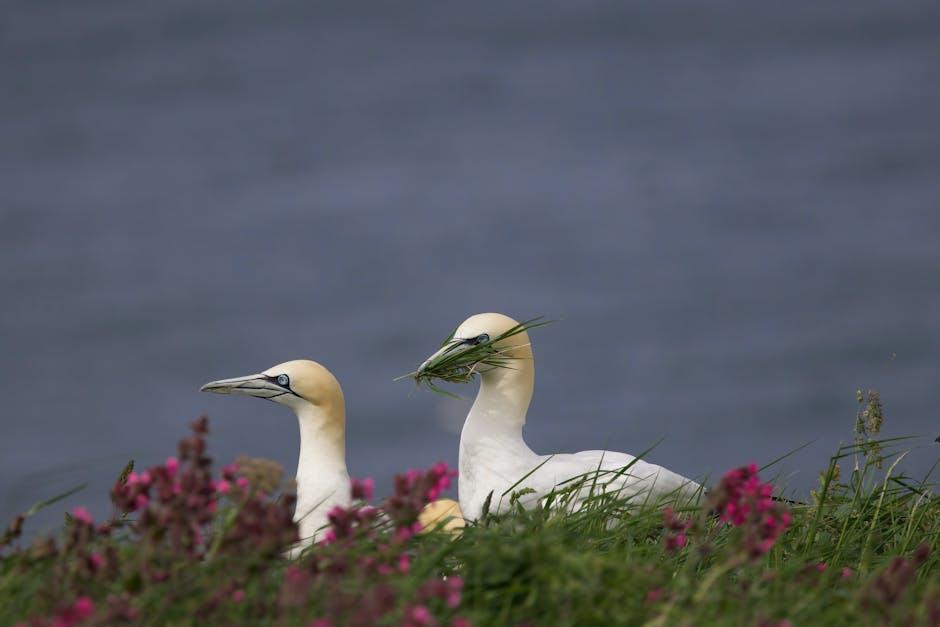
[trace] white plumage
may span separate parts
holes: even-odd
[[[570,454],[538,455],[525,443],[522,432],[534,388],[534,362],[528,333],[522,331],[499,341],[496,346],[510,361],[506,367],[482,366],[477,369],[481,380],[480,389],[463,427],[460,440],[458,489],[461,510],[467,519],[478,519],[491,492],[490,511],[498,512],[508,506],[510,487],[519,482],[512,492],[529,489],[533,492],[523,496],[522,503],[531,505],[568,480],[581,475],[597,475],[595,490],[601,489],[640,501],[658,498],[678,492],[691,497],[702,489],[694,481],[659,466],[637,459],[627,453],[593,450]],[[455,347],[464,342],[469,346],[483,336],[498,338],[520,324],[503,314],[488,313],[472,316],[458,327],[451,342],[425,361],[418,373],[443,353],[454,354]],[[589,492],[588,486],[568,504],[576,508]]]
[[[345,459],[345,402],[341,387],[331,372],[317,362],[306,360],[296,360],[280,364],[258,374],[206,383],[200,390],[214,393],[249,395],[273,401],[291,408],[297,416],[300,432],[300,449],[296,479],[297,487],[297,501],[294,519],[298,524],[301,541],[298,549],[314,541],[320,529],[327,525],[327,513],[335,506],[349,506],[351,502],[350,482]]]

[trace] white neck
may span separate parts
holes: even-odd
[[[460,454],[461,476],[468,470],[473,458],[484,452],[499,449],[510,462],[520,456],[535,455],[524,442],[522,431],[534,388],[534,365],[531,359],[522,359],[513,362],[511,368],[495,368],[481,375],[481,385],[474,403],[468,415],[461,433]]]
[[[345,438],[344,417],[339,418],[328,416],[321,408],[305,402],[294,409],[297,415],[300,429],[300,449],[297,473],[297,503],[295,518],[299,525],[301,538],[305,540],[312,538],[317,529],[326,524],[328,511],[335,505],[348,505],[351,501],[349,480],[345,459]]]

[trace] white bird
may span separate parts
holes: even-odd
[[[345,399],[339,383],[329,370],[317,362],[306,360],[294,360],[277,365],[261,373],[211,382],[202,386],[201,391],[223,394],[242,394],[269,400],[291,408],[297,416],[300,430],[300,449],[296,480],[297,500],[294,520],[298,524],[301,541],[297,547],[302,547],[314,541],[319,530],[327,524],[327,513],[336,505],[348,507],[351,502],[350,479],[347,470],[345,456]]]
[[[534,361],[530,341],[524,326],[507,316],[495,313],[473,315],[463,322],[441,349],[429,357],[413,375],[419,380],[427,375],[442,358],[450,360],[464,351],[470,351],[484,343],[490,343],[503,365],[472,363],[467,372],[480,374],[480,388],[464,424],[460,437],[458,488],[460,509],[467,519],[478,519],[491,492],[490,512],[498,512],[507,508],[510,491],[532,490],[520,501],[530,507],[572,477],[594,474],[598,479],[595,489],[605,483],[603,490],[642,501],[648,498],[659,498],[675,493],[691,496],[702,490],[695,482],[659,466],[645,462],[625,453],[597,450],[569,454],[539,455],[532,451],[524,440],[522,432],[534,388]],[[585,488],[569,505],[576,509],[590,492]]]

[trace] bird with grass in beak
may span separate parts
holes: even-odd
[[[654,499],[691,500],[701,492],[701,487],[690,479],[625,453],[600,450],[542,455],[533,452],[523,439],[523,428],[534,389],[535,374],[534,359],[528,331],[547,323],[540,319],[519,322],[500,313],[485,313],[472,316],[459,325],[436,352],[426,359],[410,377],[439,391],[438,381],[465,383],[479,377],[480,387],[463,427],[460,438],[458,488],[460,508],[467,519],[478,519],[484,511],[499,512],[508,508],[513,492],[525,507],[550,499],[567,510],[577,510],[592,494],[609,494],[638,503]]]
[[[345,400],[339,383],[329,370],[317,362],[306,360],[295,360],[282,363],[257,374],[209,382],[201,387],[201,391],[222,394],[237,394],[258,397],[289,407],[297,416],[300,430],[300,449],[296,480],[297,500],[294,520],[298,525],[301,542],[291,554],[296,555],[300,548],[313,542],[319,531],[327,525],[327,513],[335,506],[349,506],[351,502],[350,479],[347,470],[345,456]]]

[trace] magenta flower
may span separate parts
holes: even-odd
[[[170,477],[174,477],[179,468],[179,460],[175,457],[168,457],[165,463],[165,467]]]
[[[93,570],[99,570],[105,565],[105,560],[103,556],[99,553],[96,552],[89,555],[89,562]]]
[[[663,524],[667,531],[664,537],[664,544],[667,552],[673,553],[686,546],[688,538],[686,532],[693,522],[690,520],[682,520],[677,517],[672,507],[667,506],[663,510]]]
[[[232,593],[231,597],[232,601],[236,603],[240,603],[244,600],[245,596],[245,592],[241,589],[237,589]]]
[[[365,500],[370,500],[373,498],[374,490],[374,482],[372,478],[366,478],[362,480],[353,479],[351,480],[352,492],[352,496],[354,499]]]
[[[215,483],[214,487],[217,492],[221,494],[227,494],[231,489],[231,485],[229,481],[222,479]]]
[[[423,605],[415,605],[410,611],[409,616],[414,623],[418,625],[429,625],[433,623],[433,618],[427,607]]]
[[[93,525],[93,519],[91,515],[86,508],[82,506],[78,506],[73,509],[72,514],[72,518],[76,521],[83,524],[88,525]]]
[[[778,538],[789,526],[792,519],[790,513],[772,498],[773,485],[759,481],[757,465],[751,464],[728,471],[710,496],[710,500],[721,521],[746,530],[745,544],[751,557],[756,558],[770,551]]]

